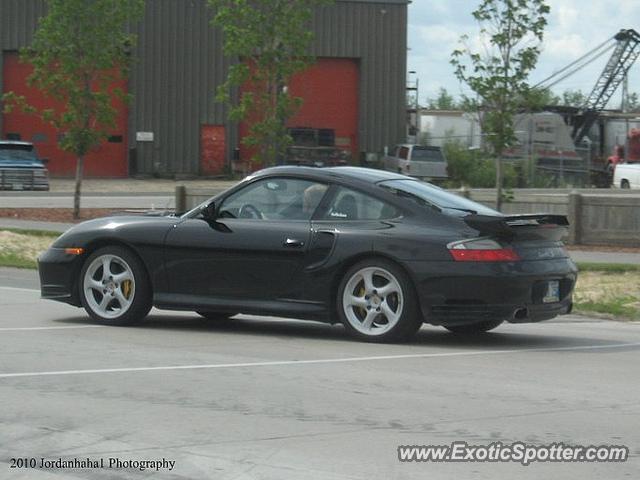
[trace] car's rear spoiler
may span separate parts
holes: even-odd
[[[530,214],[499,216],[494,216],[474,214],[464,217],[464,221],[471,227],[479,231],[481,234],[534,239],[560,240],[568,231],[569,223],[565,215],[547,214]]]

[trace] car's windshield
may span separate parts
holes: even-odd
[[[18,145],[0,145],[0,160],[38,160],[34,150],[32,146]]]
[[[419,181],[407,179],[408,180],[391,180],[380,182],[380,186],[400,195],[412,197],[420,204],[435,207],[441,210],[445,213],[452,214],[460,213],[492,215],[501,215],[499,212],[476,202],[472,201],[449,192],[433,185]]]

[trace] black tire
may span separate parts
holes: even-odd
[[[625,179],[621,181],[621,188],[624,189],[630,189],[630,184],[628,180]]]
[[[445,326],[446,329],[453,333],[460,334],[479,334],[487,332],[496,328],[504,322],[503,320],[488,320],[482,322],[464,325],[452,326]]]
[[[380,343],[405,341],[411,338],[421,326],[423,322],[418,305],[414,287],[408,275],[396,264],[388,260],[380,258],[372,258],[357,263],[347,270],[340,281],[336,294],[336,303],[338,316],[350,335],[361,340]],[[389,274],[393,277],[399,288],[399,293],[388,295],[383,298],[375,292],[374,298],[368,299],[364,290],[357,295],[362,296],[359,300],[367,299],[367,302],[377,302],[378,308],[349,306],[345,309],[344,297],[354,293],[349,291],[358,281],[357,277],[360,272],[368,269],[378,269],[373,283],[384,281]],[[368,310],[376,317],[371,326],[370,333],[363,332]],[[388,309],[391,305],[392,312],[397,320],[390,321],[385,313],[372,313],[380,310],[383,302]],[[354,287],[365,289],[364,285]],[[383,285],[380,290],[385,290]]]
[[[209,320],[216,321],[227,322],[231,320],[235,313],[218,312],[208,311],[196,311],[197,314]]]
[[[94,251],[85,261],[82,268],[78,284],[80,298],[83,306],[89,315],[96,321],[103,324],[117,326],[131,325],[145,319],[152,306],[152,290],[150,281],[145,267],[139,258],[129,249],[119,246],[107,246]],[[85,284],[85,278],[88,270],[96,259],[104,258],[106,256],[114,256],[114,263],[119,264],[115,259],[121,259],[129,268],[133,278],[133,284],[128,286],[129,295],[127,299],[130,303],[125,311],[120,314],[115,310],[112,316],[105,316],[96,306],[101,294],[97,289],[87,291]],[[118,287],[122,293],[123,281]],[[92,294],[93,299],[87,297]],[[104,268],[101,275],[104,277]],[[97,277],[91,277],[94,281]]]

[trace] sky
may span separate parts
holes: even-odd
[[[468,91],[454,76],[452,67],[449,62],[451,53],[458,45],[459,36],[467,33],[471,39],[480,29],[470,13],[479,5],[480,0],[414,0],[409,6],[408,53],[408,70],[417,72],[408,79],[418,77],[420,102],[423,106],[429,98],[436,98],[439,88],[443,87],[456,97]],[[530,76],[530,83],[535,84],[612,37],[621,29],[633,28],[640,31],[640,0],[546,0],[551,10],[549,15],[540,57],[536,68]],[[581,90],[588,95],[609,58],[610,52],[592,64],[554,87],[554,93],[559,94],[566,90]],[[629,71],[629,92],[640,92],[640,58]],[[609,108],[619,107],[621,97],[619,90],[609,104]]]

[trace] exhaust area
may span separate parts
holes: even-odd
[[[528,316],[528,309],[526,308],[520,308],[515,311],[513,316],[514,320],[525,320]]]

